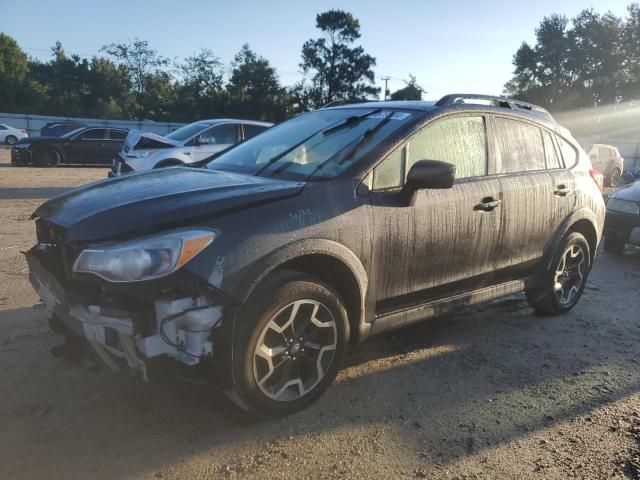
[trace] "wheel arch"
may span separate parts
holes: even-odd
[[[365,269],[356,255],[346,247],[336,242],[325,240],[314,240],[297,241],[282,247],[257,262],[236,289],[242,294],[237,297],[244,303],[258,285],[264,281],[268,276],[285,269],[296,270],[316,277],[336,290],[345,304],[349,319],[351,334],[350,341],[357,344],[362,334],[366,334],[365,309],[365,303],[368,284],[368,279]]]
[[[595,258],[596,253],[602,234],[602,227],[598,228],[598,222],[594,213],[585,207],[572,213],[563,223],[558,229],[546,251],[544,266],[546,268],[550,268],[554,253],[564,238],[567,234],[574,231],[582,234],[586,238],[589,245],[591,260]]]
[[[38,163],[37,158],[38,154],[43,151],[49,150],[53,151],[57,153],[59,157],[59,163],[65,163],[65,156],[62,149],[55,145],[44,145],[34,150],[34,157],[33,157],[36,161],[36,163]]]

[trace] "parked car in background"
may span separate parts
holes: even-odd
[[[640,180],[623,187],[614,192],[609,198],[607,202],[606,220],[604,229],[605,233],[604,247],[605,251],[616,254],[623,254],[626,244],[640,246]]]
[[[56,166],[60,164],[110,165],[114,156],[121,150],[128,133],[127,129],[84,127],[67,133],[59,137],[36,137],[20,140],[13,148],[11,154],[11,163],[16,166],[31,164],[39,166]]]
[[[3,143],[7,145],[13,145],[17,144],[20,139],[28,138],[29,136],[27,131],[23,129],[18,129],[10,126],[6,124],[0,124],[0,143]]]
[[[187,165],[192,166],[197,166],[214,154],[226,149],[239,142],[252,137],[270,127],[271,123],[244,120],[221,119],[199,121],[182,127],[165,136],[149,133],[133,131],[128,135],[123,149],[113,162],[110,177],[118,176],[124,173],[139,172],[163,167]]]
[[[40,136],[47,137],[59,137],[65,134],[83,127],[88,127],[88,125],[84,123],[78,122],[50,122],[41,128],[40,132]]]
[[[594,167],[604,175],[605,182],[608,186],[615,187],[619,186],[621,182],[622,173],[624,169],[624,159],[620,154],[617,148],[611,145],[601,144],[594,144],[589,151],[589,157]]]
[[[305,408],[327,389],[338,372],[348,347],[374,335],[471,305],[524,291],[534,310],[549,315],[565,314],[577,304],[584,290],[603,230],[605,208],[600,187],[601,177],[575,139],[542,108],[506,98],[450,94],[437,102],[378,102],[321,109],[292,118],[220,154],[203,168],[166,168],[81,187],[50,200],[35,211],[37,243],[26,255],[32,284],[52,314],[51,328],[66,335],[70,345],[81,343],[94,350],[112,367],[129,365],[145,376],[148,363],[162,357],[219,372],[219,385],[239,407],[258,415],[282,415]]]

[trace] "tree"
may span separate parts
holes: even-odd
[[[207,49],[202,49],[199,53],[195,54],[185,59],[185,63],[179,66],[182,74],[184,85],[191,88],[195,97],[199,98],[218,94],[223,86],[223,65],[219,58],[215,56],[211,50]]]
[[[361,46],[352,46],[360,36],[360,22],[349,13],[341,10],[330,10],[316,16],[316,27],[323,32],[324,38],[311,39],[304,43],[302,50],[302,60],[300,66],[304,74],[312,76],[310,85],[303,82],[294,87],[293,92],[303,108],[317,107],[338,99],[361,99],[378,94],[379,88],[373,87],[374,77],[373,67],[377,64],[375,58],[365,53]]]
[[[136,116],[139,120],[147,118],[150,112],[145,107],[145,93],[150,83],[158,79],[158,75],[163,76],[169,75],[163,69],[170,63],[167,58],[159,55],[156,50],[152,49],[147,41],[136,39],[129,43],[111,44],[103,46],[101,50],[116,60],[116,62],[124,66],[128,72],[133,90],[136,97]]]
[[[391,100],[422,100],[423,88],[418,85],[416,77],[410,74],[409,75],[409,81],[405,81],[406,85],[405,87],[394,92],[390,96]]]
[[[505,93],[521,99],[534,102],[556,111],[617,103],[624,100],[637,99],[640,95],[640,8],[636,3],[628,7],[628,18],[624,21],[610,13],[598,14],[592,9],[584,10],[569,22],[566,17],[555,15],[544,18],[536,32],[536,43],[533,47],[524,42],[513,57],[514,75],[505,86]]]
[[[14,110],[19,109],[27,92],[24,83],[25,78],[28,72],[28,57],[20,48],[15,40],[10,36],[0,33],[0,104],[4,110]]]
[[[280,85],[275,69],[268,60],[256,54],[248,44],[244,44],[233,60],[231,76],[227,86],[230,102],[230,108],[235,116],[248,118],[257,116],[261,120],[281,120],[287,115],[283,104],[284,90]]]

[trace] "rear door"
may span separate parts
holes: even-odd
[[[499,180],[488,176],[488,146],[485,119],[482,115],[455,115],[436,120],[414,135],[407,144],[399,147],[374,169],[370,197],[372,206],[374,262],[374,286],[377,296],[379,314],[449,296],[464,291],[469,291],[494,282],[493,261],[499,242],[501,213]],[[442,190],[419,190],[414,205],[404,205],[399,201],[398,192],[411,166],[418,160],[442,160],[456,165],[456,180],[453,188]]]
[[[116,155],[122,150],[128,131],[123,129],[110,129],[109,132],[108,140],[105,145],[105,148],[107,151],[105,156],[108,157],[108,161],[111,162]]]
[[[574,198],[574,184],[572,174],[565,170],[560,162],[558,149],[552,134],[535,123],[523,120],[496,116],[491,119],[495,157],[494,173],[500,180],[503,204],[502,215],[502,232],[499,253],[495,263],[508,277],[517,278],[525,275],[541,260],[549,243],[570,209]]]
[[[244,124],[243,127],[243,140],[249,139],[260,133],[268,128],[268,127],[260,125],[248,124]]]

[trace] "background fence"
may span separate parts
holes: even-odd
[[[27,130],[30,136],[39,136],[41,128],[50,122],[59,122],[70,121],[83,123],[92,126],[122,128],[140,130],[164,135],[185,124],[182,123],[145,121],[113,120],[73,117],[44,116],[38,115],[0,113],[0,122],[19,129],[23,129]]]

